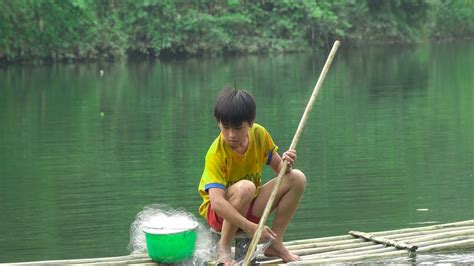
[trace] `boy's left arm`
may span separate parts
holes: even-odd
[[[287,169],[287,173],[291,170],[294,163],[296,159],[296,150],[291,149],[285,152],[284,152],[282,157],[276,152],[273,153],[271,161],[269,165],[276,174],[278,174],[280,170],[283,166],[283,163],[287,162],[289,165]]]

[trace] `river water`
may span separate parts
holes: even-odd
[[[166,204],[173,208],[182,208],[197,216],[200,199],[197,189],[207,149],[219,132],[213,117],[213,104],[217,93],[227,84],[250,90],[257,97],[257,122],[267,127],[282,152],[288,148],[328,52],[321,51],[313,54],[299,54],[104,64],[62,64],[43,66],[20,65],[0,69],[0,262],[26,261],[117,256],[128,254],[129,231],[136,214],[149,204]],[[463,42],[412,46],[382,46],[355,48],[340,47],[298,145],[297,167],[307,174],[308,184],[302,203],[287,232],[286,240],[342,235],[351,230],[371,232],[474,219],[474,43]],[[422,262],[473,262],[474,251],[458,253],[424,255],[417,258]],[[413,259],[399,258],[389,262],[413,263]],[[267,168],[264,173],[265,181],[273,176]]]

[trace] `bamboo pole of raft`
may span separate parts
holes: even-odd
[[[65,260],[53,260],[41,261],[25,262],[15,263],[15,265],[56,265],[77,264],[85,264],[89,265],[94,264],[108,264],[113,263],[111,264],[128,263],[143,263],[150,262],[151,260],[147,253],[140,253],[131,255],[114,257],[98,258],[73,259]]]
[[[307,105],[300,122],[291,144],[289,149],[296,149],[296,147],[300,137],[309,115],[312,109],[317,95],[325,78],[331,64],[338,48],[340,44],[336,39],[324,66],[316,84],[310,99]],[[281,168],[277,177],[276,182],[261,218],[256,232],[253,237],[244,259],[244,266],[249,265],[252,256],[259,241],[272,206],[276,196],[278,190],[280,186],[283,175],[287,172],[288,164],[284,163],[282,168]]]
[[[459,236],[464,236],[469,235],[474,236],[474,227],[470,228],[472,229],[456,230],[446,232],[436,233],[418,236],[416,237],[403,238],[402,240],[408,242],[413,243],[421,241],[430,240],[440,239]]]
[[[409,244],[404,242],[392,240],[387,238],[373,236],[373,235],[367,233],[356,231],[351,231],[348,233],[356,237],[366,239],[364,240],[372,241],[376,243],[381,244],[388,246],[393,246],[398,249],[406,249],[411,251],[415,251],[419,248],[415,245]]]
[[[385,237],[389,237],[395,240],[404,239],[416,238],[425,235],[429,235],[446,233],[460,231],[473,229],[474,227],[474,226],[462,226],[464,227],[451,228],[447,228],[436,230],[422,230],[415,232],[400,233],[392,234],[370,233],[376,236]]]
[[[441,224],[428,226],[411,228],[392,230],[377,232],[373,232],[374,235],[391,235],[401,233],[417,232],[422,231],[429,231],[445,229],[452,228],[457,228],[465,226],[474,226],[474,220],[468,220],[466,221],[458,222],[445,224]]]

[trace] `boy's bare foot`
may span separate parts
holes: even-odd
[[[236,263],[236,261],[232,259],[231,252],[231,248],[230,246],[226,246],[219,244],[218,247],[218,252],[217,263],[219,264],[223,263],[226,266],[235,265]]]
[[[289,262],[299,260],[300,258],[299,256],[292,253],[280,242],[274,242],[273,244],[264,251],[264,255],[268,257],[277,257],[281,258],[284,262]]]

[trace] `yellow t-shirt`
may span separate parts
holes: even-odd
[[[224,190],[233,184],[241,180],[250,180],[256,185],[257,189],[256,196],[258,195],[260,189],[262,172],[263,166],[270,163],[273,154],[278,148],[274,143],[270,135],[265,128],[253,122],[253,126],[249,130],[249,146],[244,154],[239,154],[226,144],[221,134],[216,138],[210,147],[206,155],[204,172],[203,172],[198,189],[203,201],[199,209],[200,215],[206,218],[209,204],[209,199],[208,190],[211,188],[220,188]]]

